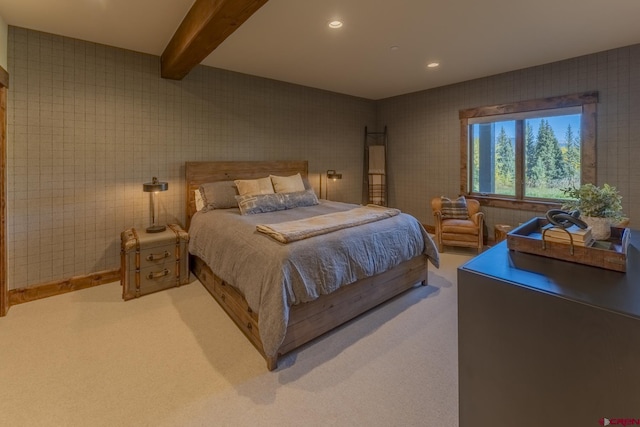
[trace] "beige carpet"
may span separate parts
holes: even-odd
[[[441,270],[430,269],[430,286],[415,288],[280,360],[279,370],[268,372],[264,360],[198,282],[126,302],[121,301],[119,282],[12,307],[6,317],[0,319],[0,424],[10,426],[420,426],[458,426],[456,268],[472,256],[470,252],[443,253]]]

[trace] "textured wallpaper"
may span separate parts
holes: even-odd
[[[375,131],[389,126],[388,179],[390,204],[416,216],[423,223],[434,224],[429,202],[432,197],[457,194],[459,186],[459,109],[595,90],[599,92],[597,131],[598,143],[598,183],[614,184],[622,192],[624,208],[633,225],[640,222],[640,115],[640,44],[389,99],[372,101],[206,67],[197,67],[182,82],[160,79],[158,57],[9,26],[8,59],[12,85],[8,93],[8,239],[9,289],[18,288],[119,267],[119,233],[130,225],[145,228],[151,223],[149,195],[142,192],[142,184],[155,176],[169,182],[169,191],[160,194],[160,222],[184,222],[184,162],[196,160],[266,160],[309,159],[311,181],[317,189],[319,174],[331,168],[344,175],[342,181],[330,182],[330,199],[359,203],[361,196],[364,125]],[[532,212],[484,208],[490,234],[495,223],[518,224],[536,215]]]
[[[364,127],[374,125],[375,107],[372,101],[206,67],[197,67],[182,82],[160,79],[158,57],[14,27],[9,27],[9,67],[11,86],[8,96],[8,285],[13,289],[100,271],[119,268],[120,232],[130,226],[145,228],[151,224],[149,194],[142,191],[142,184],[155,176],[169,183],[169,190],[160,194],[160,222],[185,222],[184,162],[202,160],[309,160],[310,181],[318,188],[319,172],[334,169],[343,174],[343,180],[331,184],[330,198],[360,203]]]
[[[432,197],[458,195],[460,183],[460,128],[458,112],[462,109],[542,98],[596,90],[600,93],[597,107],[597,166],[598,184],[608,183],[617,187],[622,194],[624,211],[631,219],[631,227],[640,227],[640,110],[640,44],[553,63],[379,101],[376,106],[379,125],[389,125],[390,199],[393,205],[418,217],[424,224],[435,224],[429,204]],[[508,209],[483,208],[491,237],[494,223],[516,225],[540,214]]]

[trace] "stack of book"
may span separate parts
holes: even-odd
[[[571,237],[574,246],[583,246],[588,247],[592,245],[595,241],[591,233],[591,227],[587,227],[585,230],[573,225],[565,229],[548,224],[542,228],[545,242],[546,241],[567,244],[571,244]]]

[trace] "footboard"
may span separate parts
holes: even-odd
[[[277,366],[277,358],[293,350],[405,291],[419,283],[426,285],[428,269],[426,256],[421,255],[403,263],[392,269],[380,274],[366,278],[341,288],[330,294],[324,295],[313,301],[292,307],[286,335],[276,357],[270,358],[265,355],[260,337],[258,322],[258,315],[251,310],[243,296],[234,288],[223,281],[215,275],[204,261],[197,257],[192,256],[191,262],[192,270],[196,276],[266,360],[268,369],[273,371]]]

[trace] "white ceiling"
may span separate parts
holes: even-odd
[[[202,62],[206,65],[371,99],[379,99],[445,85],[633,44],[640,43],[640,0],[482,0],[270,0]],[[0,0],[0,14],[8,24],[157,55],[161,54],[193,2],[187,0]],[[339,18],[345,25],[339,30],[329,30],[327,22]],[[439,69],[425,69],[429,61],[441,62]]]

